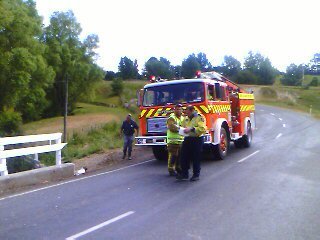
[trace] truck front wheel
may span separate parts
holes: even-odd
[[[230,143],[229,139],[227,135],[227,131],[222,127],[220,131],[220,143],[217,145],[215,145],[215,150],[214,148],[215,155],[217,159],[222,160],[226,157],[229,149],[229,145]]]
[[[160,161],[167,161],[168,159],[168,152],[166,146],[152,146],[152,150],[155,158]]]

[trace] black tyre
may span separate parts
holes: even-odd
[[[243,141],[242,140],[244,139],[241,138],[239,139],[234,141],[234,146],[237,148],[242,148],[243,146]]]
[[[251,124],[252,123],[248,122],[247,129],[247,134],[242,137],[242,142],[244,147],[246,148],[250,147],[252,140],[253,133],[252,132]]]
[[[229,138],[227,135],[227,130],[226,132],[225,128],[221,128],[220,135],[220,144],[216,145],[215,146],[215,155],[217,159],[222,160],[226,157],[228,152],[230,143]]]
[[[157,160],[162,161],[167,161],[168,159],[168,152],[166,146],[153,146],[152,149],[154,156]]]

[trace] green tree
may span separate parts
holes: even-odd
[[[320,74],[320,53],[316,53],[311,60],[309,66],[309,72],[312,74]]]
[[[180,79],[181,78],[181,74],[182,68],[180,65],[177,65],[173,67],[173,70],[175,78]]]
[[[138,71],[138,67],[137,60],[136,60],[133,62],[132,60],[125,56],[120,59],[119,65],[118,70],[119,68],[119,74],[121,78],[125,80],[128,79],[135,79],[137,78],[139,74]]]
[[[233,77],[233,79],[236,83],[243,84],[257,84],[258,80],[258,77],[250,71],[248,70],[243,70],[239,72]]]
[[[235,77],[241,70],[241,64],[237,59],[232,56],[224,56],[224,61],[221,67],[220,66],[220,70],[222,73],[224,75],[231,78]]]
[[[38,14],[35,6],[35,2],[31,0],[26,1],[18,0],[2,0],[0,4],[0,92],[1,96],[0,101],[0,113],[8,110],[22,113],[23,119],[28,121],[40,118],[44,109],[47,105],[45,90],[52,86],[54,75],[53,69],[49,67],[43,56],[45,52],[46,46],[39,41],[42,33],[42,19]]]
[[[286,72],[282,78],[281,77],[281,82],[283,85],[292,86],[297,86],[302,84],[303,66],[301,65],[298,66],[294,64],[291,64],[287,67]]]
[[[174,74],[174,70],[169,60],[163,57],[160,57],[159,61],[157,58],[153,57],[151,57],[145,64],[145,74],[148,78],[153,75],[159,77],[166,79],[170,79],[173,78]]]
[[[105,78],[104,79],[108,81],[109,80],[110,81],[111,79],[111,81],[115,79],[116,77],[116,73],[112,71],[106,71]]]
[[[259,53],[254,54],[250,51],[245,59],[244,66],[244,70],[245,70],[249,71],[255,75],[256,75],[257,79],[258,79],[257,84],[270,85],[274,83],[275,78],[277,74],[277,70],[272,66],[271,61],[267,58],[266,58]]]
[[[207,58],[206,54],[201,52],[197,54],[196,58],[200,66],[200,70],[203,72],[210,71],[212,71],[213,68],[211,63],[210,62]]]
[[[49,65],[52,66],[56,74],[54,86],[47,92],[49,98],[51,102],[48,113],[51,115],[61,114],[63,112],[64,100],[64,83],[67,77],[69,81],[69,94],[68,98],[69,104],[69,111],[73,110],[77,101],[92,91],[95,82],[103,79],[103,70],[95,63],[96,55],[95,50],[98,46],[99,38],[95,35],[89,35],[82,43],[80,40],[80,35],[82,30],[80,25],[77,21],[72,11],[66,12],[54,12],[50,19],[50,24],[44,29],[44,33],[41,40],[47,45],[46,55]]]
[[[183,60],[181,68],[181,73],[182,77],[187,78],[194,78],[197,71],[201,69],[201,67],[195,54],[192,54],[187,57],[187,58]]]

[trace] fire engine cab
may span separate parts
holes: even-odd
[[[155,157],[160,160],[167,159],[166,140],[166,122],[169,115],[173,112],[174,106],[178,103],[182,104],[184,108],[188,105],[193,105],[198,113],[202,115],[206,121],[207,131],[204,137],[205,141],[205,149],[214,154],[217,159],[224,159],[227,155],[230,142],[234,142],[235,147],[250,147],[253,131],[255,127],[254,104],[254,95],[244,90],[227,78],[216,72],[209,72],[203,73],[197,72],[195,79],[186,79],[154,82],[146,85],[139,91],[138,102],[141,111],[139,116],[140,130],[140,136],[136,138],[136,146],[151,146]]]

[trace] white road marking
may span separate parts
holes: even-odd
[[[81,178],[68,181],[57,184],[52,185],[45,187],[29,191],[1,198],[0,197],[0,201],[3,200],[12,198],[25,195],[31,193],[37,192],[43,190],[59,186],[75,182],[80,181],[91,178],[99,176],[104,175],[115,172],[140,165],[151,162],[156,160],[157,159],[152,159],[140,163],[134,164],[128,166],[113,170],[97,174],[84,177]]]
[[[259,111],[264,112],[264,110],[262,109]]]
[[[258,150],[254,152],[246,157],[245,157],[238,161],[238,163],[240,163],[246,160],[252,156],[258,153],[259,152],[261,151],[259,150]]]
[[[275,114],[274,113],[270,113],[270,115],[275,116]]]
[[[284,119],[280,118],[278,119],[281,121]]]
[[[284,129],[286,126],[286,124],[283,124]]]
[[[90,228],[77,234],[71,236],[65,239],[68,240],[74,240],[80,237],[97,230],[110,224],[126,217],[136,212],[132,211],[130,211],[123,214],[109,220],[97,225]]]
[[[279,133],[276,137],[276,139],[280,138],[282,135],[282,133]]]

